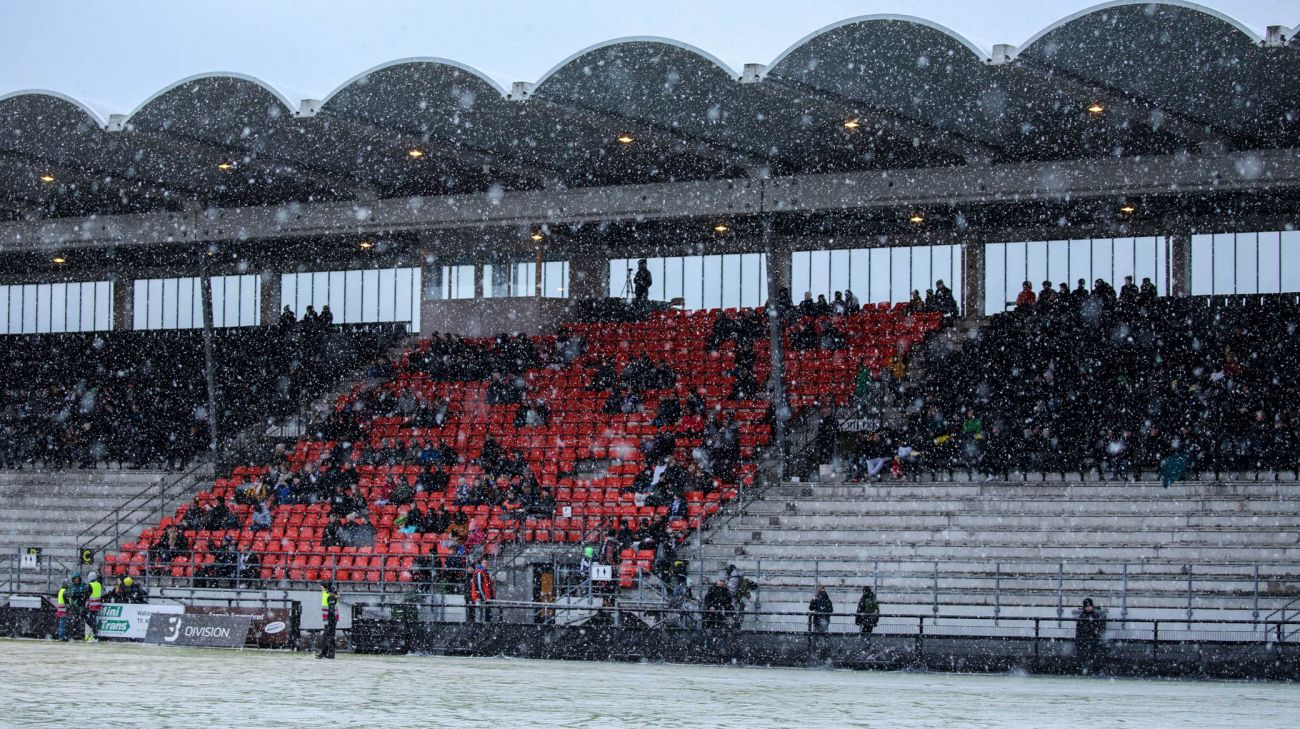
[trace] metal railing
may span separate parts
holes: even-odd
[[[103,549],[120,544],[122,534],[131,532],[149,522],[157,522],[163,517],[168,506],[175,504],[178,496],[188,495],[201,472],[211,467],[211,462],[201,460],[193,463],[181,473],[147,486],[82,530],[77,536],[77,545],[82,548]]]
[[[746,615],[754,621],[743,625],[731,620],[730,610],[711,610],[698,606],[678,608],[627,600],[601,606],[573,605],[551,602],[493,600],[475,607],[487,607],[488,622],[522,625],[571,625],[580,627],[603,612],[600,624],[612,627],[635,624],[642,628],[665,630],[693,630],[750,635],[803,633],[813,635],[844,636],[865,634],[852,612],[837,612],[826,616],[824,623],[808,610],[780,611],[752,610]],[[995,617],[986,613],[910,614],[886,611],[868,614],[877,621],[868,633],[874,636],[900,636],[920,639],[941,638],[986,637],[1057,641],[1075,641],[1077,616],[1059,618],[1039,616]],[[1212,619],[1190,624],[1176,619],[1129,619],[1118,625],[1101,614],[1106,622],[1100,640],[1104,643],[1144,644],[1152,646],[1192,642],[1224,642],[1296,646],[1294,640],[1279,638],[1278,623],[1235,619]],[[470,620],[467,611],[442,610],[425,622],[457,624],[484,620]],[[381,599],[363,604],[370,617],[379,618],[396,604]]]
[[[878,596],[887,595],[893,602],[928,607],[928,612],[938,615],[945,605],[966,602],[988,606],[997,620],[1009,609],[1042,608],[1053,610],[1059,619],[1085,596],[1106,600],[1122,620],[1128,620],[1132,602],[1160,600],[1162,606],[1142,609],[1179,610],[1188,622],[1195,619],[1196,611],[1232,610],[1250,614],[1252,620],[1280,622],[1296,626],[1294,632],[1300,632],[1300,566],[1291,574],[1275,568],[1262,574],[1259,563],[1192,563],[1163,565],[1129,562],[1079,564],[1060,561],[992,561],[982,570],[954,568],[961,560],[865,560],[860,571],[850,573],[840,569],[829,569],[829,563],[842,566],[846,561],[812,559],[812,569],[764,569],[763,559],[754,559],[753,574],[743,574],[755,582],[755,602],[760,605],[765,594],[780,591],[788,602],[792,592],[808,598],[817,584],[842,594],[869,586]],[[701,576],[720,573],[730,564],[746,558],[699,560],[691,571]],[[1286,605],[1261,618],[1264,602],[1288,598]],[[1285,590],[1270,589],[1271,583],[1287,582]],[[1202,608],[1209,599],[1219,604]]]

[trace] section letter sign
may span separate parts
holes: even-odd
[[[150,644],[237,648],[244,646],[253,617],[246,615],[182,615],[160,615],[150,621],[145,639]]]

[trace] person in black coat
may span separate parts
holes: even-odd
[[[824,586],[818,585],[814,596],[809,602],[809,630],[813,633],[824,633],[828,632],[830,620],[834,610],[833,603]]]
[[[1096,609],[1091,598],[1087,598],[1083,602],[1076,623],[1075,647],[1080,669],[1087,672],[1092,670],[1100,653],[1101,645],[1101,636],[1105,629],[1105,615]]]
[[[639,302],[647,301],[653,278],[648,268],[646,259],[640,259],[638,262],[638,267],[633,279],[634,295],[635,300]]]
[[[860,628],[862,636],[870,635],[878,624],[880,615],[879,603],[874,592],[870,586],[864,586],[863,591],[858,603],[854,621]]]
[[[717,580],[706,592],[703,603],[704,614],[703,621],[705,629],[717,629],[724,628],[727,624],[727,617],[732,605],[732,596],[724,580]]]

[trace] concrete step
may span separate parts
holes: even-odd
[[[1066,561],[1074,563],[1096,561],[1117,563],[1150,560],[1197,564],[1207,561],[1250,563],[1300,563],[1300,547],[1279,547],[1263,551],[1257,545],[1233,546],[1195,545],[1163,546],[1116,543],[1092,545],[1086,548],[1075,545],[986,544],[982,545],[920,543],[916,544],[834,545],[782,545],[738,542],[715,544],[704,555],[716,559],[725,559],[731,556],[747,556],[764,559],[837,559],[862,561],[903,559],[924,560],[942,560],[952,558],[1012,561]]]
[[[912,498],[892,500],[869,499],[860,497],[818,498],[774,497],[769,494],[767,498],[746,502],[745,513],[757,515],[794,513],[839,515],[944,514],[960,512],[975,514],[1061,514],[1092,515],[1161,513],[1166,514],[1200,514],[1209,515],[1259,513],[1300,513],[1300,493],[1294,498],[1207,498],[1188,500],[1150,499],[1079,499],[1067,500],[1048,498],[996,499],[970,498]]]
[[[886,526],[876,529],[865,526],[855,529],[780,527],[765,527],[744,531],[734,530],[711,537],[709,541],[714,544],[743,544],[791,546],[814,550],[847,546],[868,547],[879,545],[961,545],[969,547],[987,546],[1071,546],[1079,548],[1116,545],[1162,547],[1175,545],[1280,548],[1300,545],[1300,532],[1293,530],[1273,531],[1248,525],[1178,529],[1129,529],[1119,532],[1072,526],[1054,521],[1031,528],[986,526],[911,529]]]
[[[864,514],[846,515],[799,511],[768,515],[745,515],[737,524],[736,529],[822,530],[849,529],[877,530],[885,528],[908,527],[920,529],[965,528],[1011,528],[1034,529],[1043,527],[1043,513],[1006,513],[986,514],[952,513]],[[1220,527],[1280,530],[1300,530],[1300,513],[1192,514],[1157,514],[1066,515],[1053,520],[1053,526],[1059,525],[1069,529],[1212,529]]]
[[[1300,492],[1300,484],[1293,482],[1233,482],[1181,483],[1165,488],[1158,483],[1047,483],[1019,484],[1002,482],[976,483],[931,482],[927,483],[817,484],[786,484],[774,487],[770,493],[774,498],[819,499],[835,498],[886,499],[911,498],[1050,498],[1065,500],[1099,498],[1113,500],[1148,499],[1171,500],[1205,498],[1246,497],[1292,499]]]

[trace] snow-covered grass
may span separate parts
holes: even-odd
[[[1163,681],[752,668],[439,657],[395,657],[340,654],[336,661],[316,660],[309,654],[176,648],[131,644],[66,644],[31,641],[0,641],[0,726],[134,726],[185,727],[281,726],[702,727],[959,727],[1092,728],[1111,727],[1289,727],[1300,725],[1300,686],[1264,683]]]

